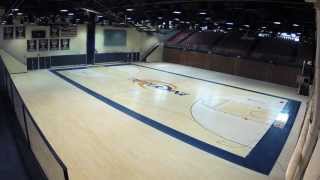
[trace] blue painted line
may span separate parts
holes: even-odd
[[[190,136],[158,122],[128,108],[102,95],[97,93],[59,73],[59,71],[65,71],[60,69],[61,70],[51,70],[51,72],[71,84],[87,93],[103,102],[108,105],[124,113],[145,124],[166,134],[172,137],[210,154],[217,156],[226,160],[247,168],[266,175],[269,175],[277,159],[280,154],[292,128],[294,123],[301,104],[301,102],[284,98],[282,99],[287,99],[288,101],[284,108],[283,107],[282,113],[287,113],[289,116],[288,120],[284,128],[278,128],[274,123],[272,126],[258,143],[251,151],[248,156],[244,157],[236,155],[207,143]],[[263,94],[269,96],[278,97],[272,95]],[[129,65],[127,64],[119,64],[122,65]],[[117,66],[116,64],[111,66]],[[67,70],[73,70],[72,68]],[[188,76],[182,75],[186,77]]]

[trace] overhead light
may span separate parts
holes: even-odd
[[[227,25],[234,25],[234,23],[232,22],[226,22]]]
[[[132,20],[132,18],[131,17],[127,17],[127,20]]]
[[[204,12],[201,12],[198,14],[202,15],[206,15],[208,13]]]
[[[7,15],[12,16],[13,16],[13,13],[10,13]]]
[[[126,11],[131,12],[135,10],[131,8],[127,8]]]
[[[249,28],[250,26],[251,25],[246,24],[242,26]]]
[[[276,22],[273,22],[273,24],[280,25],[282,23],[278,21],[274,21]]]
[[[19,11],[19,9],[17,8],[13,9],[11,10],[13,11]]]
[[[164,18],[159,16],[158,19],[160,20]]]
[[[19,16],[23,15],[24,14],[20,12],[16,14],[18,15]]]
[[[263,29],[264,29],[268,28],[265,26],[260,27]]]
[[[179,11],[173,11],[174,14],[181,14],[183,12]]]
[[[178,18],[173,19],[176,21],[180,21],[180,19]]]
[[[86,11],[89,12],[97,14],[102,14],[100,12],[90,9],[85,8],[81,8],[81,9]]]
[[[184,22],[187,24],[190,24],[190,22],[188,21]]]
[[[70,16],[73,16],[75,14],[71,12],[67,14]]]
[[[61,9],[60,12],[68,12],[68,10],[66,9]]]
[[[301,26],[298,24],[292,24],[292,26],[297,27]]]
[[[96,16],[99,18],[100,18],[104,17],[101,15]]]

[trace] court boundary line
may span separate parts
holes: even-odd
[[[301,105],[300,101],[290,99],[257,92],[251,90],[241,89],[243,90],[284,99],[289,100],[281,112],[289,114],[288,121],[282,129],[276,127],[275,122],[273,124],[246,157],[242,157],[229,152],[195,138],[156,121],[150,118],[132,110],[94,91],[59,73],[59,71],[75,70],[80,69],[87,69],[91,67],[78,67],[76,68],[71,68],[55,70],[49,70],[51,72],[65,81],[94,97],[117,110],[128,115],[134,119],[162,132],[165,134],[210,154],[241,166],[266,175],[269,175],[277,160],[281,153],[293,126]],[[126,64],[106,65],[101,67],[106,67],[128,65],[137,65],[127,63]],[[197,79],[203,81],[209,81],[201,79]],[[239,89],[241,88],[233,87]]]

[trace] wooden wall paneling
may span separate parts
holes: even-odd
[[[269,75],[273,65],[261,62],[246,60],[242,59],[238,59],[236,63],[235,69],[235,73],[236,75],[254,79],[266,81],[269,79]]]
[[[298,73],[299,75],[300,69],[297,67],[292,67],[280,65],[273,65],[272,68],[272,75],[270,79],[271,82],[284,85],[293,87],[297,87],[297,83],[296,82]]]

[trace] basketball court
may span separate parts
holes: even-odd
[[[84,180],[89,178],[94,179],[267,179],[276,179],[285,173],[281,169],[288,161],[288,152],[293,152],[293,145],[285,143],[297,140],[298,132],[294,132],[289,136],[292,129],[299,128],[305,107],[305,100],[301,97],[295,95],[290,88],[275,86],[270,89],[264,87],[271,87],[257,81],[183,66],[164,63],[146,63],[132,64],[121,63],[117,64],[70,67],[47,70],[40,70],[11,76],[18,91],[33,117],[46,138],[68,169],[70,179]],[[45,164],[50,164],[45,156],[38,156],[39,162]],[[195,76],[190,76],[190,71]]]

